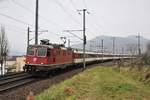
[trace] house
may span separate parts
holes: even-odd
[[[16,57],[16,72],[18,72],[23,71],[23,67],[25,64],[25,56],[19,56],[21,57]]]
[[[18,72],[23,71],[23,67],[25,64],[25,56],[11,56],[13,57],[8,57],[7,59],[5,69],[7,70],[4,72]]]
[[[6,61],[5,68],[5,73],[10,72],[15,72],[16,62],[16,56],[11,56],[13,57],[8,57]]]

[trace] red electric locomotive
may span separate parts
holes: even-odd
[[[45,43],[45,40],[43,44],[43,42],[39,45],[30,45],[27,49],[26,61],[26,65],[24,66],[24,70],[29,71],[36,71],[40,70],[53,69],[59,67],[65,67],[71,65],[72,65],[73,61],[73,53],[72,49],[68,48],[65,48],[64,45],[59,45],[55,44]]]

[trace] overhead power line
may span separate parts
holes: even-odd
[[[69,13],[61,3],[57,0],[52,0],[63,10],[69,17],[70,18],[76,23],[80,25],[80,22],[73,17],[72,14]],[[49,1],[50,0],[48,0],[48,1]]]
[[[18,30],[23,31],[24,31],[26,30],[22,28],[14,25],[4,24],[5,23],[0,23],[2,25],[9,27],[13,27]]]
[[[5,14],[1,13],[0,12],[0,16],[2,16],[12,20],[22,24],[27,25],[33,27],[35,26],[31,24],[18,19]],[[39,28],[41,29],[40,26]],[[42,30],[44,30],[43,28]]]
[[[2,16],[15,21],[23,24],[28,25],[33,27],[33,25],[25,22],[21,20],[19,20],[13,17],[6,15],[2,13],[0,13],[0,16]]]
[[[102,27],[98,22],[93,20],[94,19],[95,19],[95,15],[93,18],[92,16],[94,15],[92,14],[89,15],[93,15],[90,17],[92,17],[92,21],[93,21],[92,24],[93,24],[97,27],[92,26],[94,25],[90,26],[94,31],[95,29],[99,31],[101,28],[102,30]],[[82,0],[83,2],[84,7],[87,9],[89,9],[87,5],[86,0]],[[89,11],[88,13],[90,13]]]
[[[25,9],[33,14],[34,12],[30,9],[26,7],[20,3],[19,3],[14,0],[12,0],[13,3],[23,8],[24,9]]]
[[[77,10],[77,8],[73,0],[69,0],[74,8],[75,9]]]
[[[13,2],[14,3],[20,7],[26,10],[32,14],[34,13],[34,11],[20,3],[15,1],[16,0],[12,0]],[[44,17],[39,14],[39,17],[45,21],[45,22],[49,22],[49,23],[54,25],[55,26],[59,26],[59,25],[48,19]],[[49,32],[54,33],[54,32],[49,31]],[[53,35],[57,35],[57,36],[59,35],[55,34]],[[40,35],[42,34],[37,34]],[[32,39],[31,38],[31,40],[32,40]]]
[[[92,22],[92,23],[89,30],[95,30],[100,31],[101,27],[100,29],[101,25],[100,25],[96,22]],[[73,6],[76,10],[76,6],[74,2],[72,1],[74,0],[70,0],[70,2]],[[84,7],[88,9],[87,5],[85,0],[82,0],[83,2]],[[91,15],[90,12],[87,12],[87,13]],[[92,21],[94,19],[96,19],[92,17]],[[81,15],[81,13],[77,13],[80,15]],[[93,26],[93,24],[94,24],[94,25]],[[87,27],[86,26],[86,28],[87,28]]]
[[[75,9],[77,9],[77,8],[73,0],[70,0],[70,2]],[[96,24],[97,27],[95,27],[93,28],[93,25],[92,26],[90,26],[90,29],[92,28],[94,30],[96,29],[96,30],[99,30],[99,27],[98,24]],[[87,8],[87,4],[86,3],[85,0],[83,0],[83,3],[86,9]],[[88,14],[90,14],[90,12],[87,12]],[[81,13],[78,13],[79,15],[81,15]],[[95,22],[94,23],[95,24]],[[93,23],[92,24],[93,24]]]
[[[69,31],[65,31],[64,29],[64,32],[67,32],[72,35],[81,40],[84,40],[81,38],[77,35]]]
[[[12,28],[6,26],[6,32],[7,30],[20,33],[25,33],[25,31],[20,30],[16,29],[12,29]]]
[[[86,2],[87,1],[83,0],[84,7],[87,9],[88,9],[87,6]]]
[[[28,40],[30,41],[34,39],[36,38],[34,37],[30,39]],[[37,35],[42,35],[44,33],[40,33]]]
[[[15,4],[26,10],[32,14],[34,13],[34,11],[20,3],[15,1],[16,0],[12,0],[14,4]],[[45,21],[46,22],[51,22],[48,24],[53,24],[55,26],[61,26],[56,23],[50,20],[39,14],[39,17]]]

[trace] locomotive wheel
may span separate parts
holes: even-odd
[[[23,68],[24,72],[28,72],[29,70],[29,66],[24,66]]]

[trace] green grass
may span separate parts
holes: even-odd
[[[145,86],[141,83],[135,80],[129,76],[123,74],[110,67],[97,67],[95,68],[89,69],[77,75],[72,78],[61,83],[57,85],[55,85],[51,87],[47,90],[36,97],[36,100],[150,100],[150,90]]]

